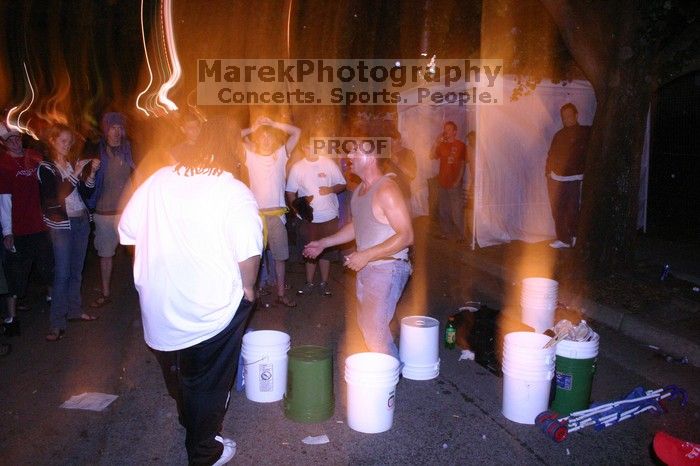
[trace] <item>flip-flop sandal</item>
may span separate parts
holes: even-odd
[[[56,329],[58,330],[53,330],[45,336],[46,341],[53,342],[54,342],[58,341],[64,337],[65,332],[64,330]]]
[[[99,308],[112,302],[111,297],[107,296],[101,295],[88,305],[92,308]]]
[[[95,321],[99,319],[99,316],[95,316],[87,314],[83,314],[79,317],[75,318],[69,318],[68,321],[71,322],[90,322]]]
[[[288,296],[284,295],[280,296],[277,296],[275,303],[287,307],[292,308],[297,306],[297,303],[289,298]]]

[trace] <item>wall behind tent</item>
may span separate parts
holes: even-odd
[[[458,139],[466,141],[467,132],[476,128],[475,110],[474,106],[440,105],[424,105],[398,105],[398,126],[404,146],[414,151],[417,163],[417,174],[411,185],[412,192],[411,207],[414,216],[422,216],[429,215],[429,206],[428,199],[429,195],[428,180],[438,174],[438,162],[430,159],[430,152],[442,130],[444,123],[448,121],[456,122],[458,129]],[[439,90],[439,86],[432,90]]]
[[[500,105],[476,107],[476,121],[477,141],[474,224],[477,244],[482,247],[515,240],[534,242],[546,240],[555,237],[554,224],[550,209],[545,176],[545,164],[549,147],[554,134],[562,127],[559,110],[566,102],[573,102],[579,110],[579,124],[592,125],[596,104],[593,89],[586,81],[574,81],[565,86],[543,80],[531,94]],[[504,86],[504,96],[510,96],[516,85],[515,77],[506,76]]]

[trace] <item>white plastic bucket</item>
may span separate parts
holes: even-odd
[[[349,427],[356,431],[366,433],[377,433],[387,431],[392,427],[395,404],[395,389],[399,379],[400,364],[398,359],[382,353],[366,352],[352,355],[345,359],[345,380],[347,384],[347,422]]]
[[[594,333],[593,338],[589,341],[581,342],[566,340],[559,341],[556,346],[556,355],[572,359],[589,359],[597,357],[599,349],[599,337],[597,333]]]
[[[543,290],[547,291],[552,290],[558,290],[558,282],[552,279],[541,277],[529,277],[522,280],[523,289],[534,290]]]
[[[504,368],[503,373],[503,397],[502,412],[505,417],[511,421],[523,424],[534,424],[536,416],[547,409],[551,387],[551,377],[547,378],[536,378],[528,379],[528,377],[517,373],[513,374]]]
[[[555,347],[543,348],[550,339],[548,336],[531,332],[514,332],[504,335],[502,368],[503,374],[503,400],[502,411],[505,417],[515,422],[527,424],[534,424],[534,419],[539,413],[547,409],[551,385],[551,381],[555,374]]]
[[[529,332],[512,332],[505,335],[504,340],[504,349],[525,350],[530,353],[536,353],[547,354],[552,353],[556,350],[552,347],[544,349],[544,346],[552,339],[548,336],[537,333]]]
[[[554,324],[555,312],[556,307],[554,306],[547,308],[535,308],[522,306],[521,321],[525,324],[532,328],[538,333],[543,333],[548,329],[552,328]]]
[[[403,364],[402,374],[405,378],[413,380],[429,380],[438,376],[440,367],[439,350],[439,322],[434,318],[423,316],[411,316],[401,319],[399,352],[400,360]]]
[[[282,400],[286,390],[287,380],[287,352],[290,347],[290,336],[283,332],[268,330],[262,330],[246,333],[243,338],[241,355],[243,360],[246,397],[251,401],[264,403]]]

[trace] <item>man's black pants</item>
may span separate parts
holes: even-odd
[[[186,428],[186,448],[190,465],[211,465],[219,459],[223,451],[223,445],[214,438],[220,433],[224,416],[228,405],[229,394],[236,375],[243,337],[254,304],[243,298],[235,315],[227,327],[214,337],[188,348],[171,352],[154,351],[161,366],[169,394],[176,400],[181,424]]]
[[[582,181],[566,181],[564,182],[553,180],[547,177],[550,205],[555,225],[557,239],[563,242],[571,245],[573,237],[577,234],[580,206],[581,189]]]

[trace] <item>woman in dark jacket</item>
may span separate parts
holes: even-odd
[[[69,127],[59,124],[49,129],[47,139],[49,150],[49,157],[40,164],[37,172],[39,180],[44,221],[49,228],[53,246],[55,263],[53,287],[53,296],[50,314],[50,330],[46,337],[46,341],[57,341],[63,337],[68,320],[93,321],[96,317],[83,313],[81,307],[81,289],[82,273],[87,247],[90,228],[90,217],[85,201],[92,193],[94,189],[95,173],[100,163],[98,159],[72,160],[71,151],[75,136]]]

